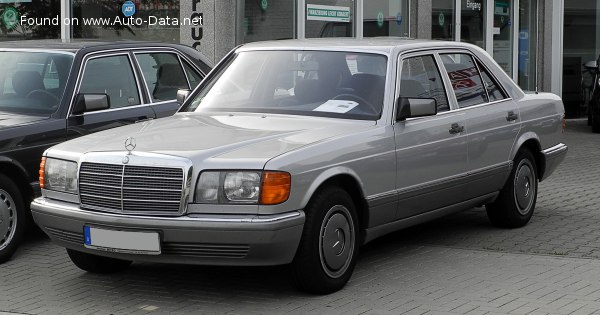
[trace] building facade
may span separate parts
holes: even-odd
[[[106,40],[119,40],[128,39],[178,42],[193,46],[215,62],[237,45],[255,41],[293,38],[394,36],[469,42],[485,49],[524,90],[549,91],[563,96],[569,113],[573,116],[581,112],[582,98],[590,79],[580,66],[587,61],[595,60],[600,52],[600,0],[565,1],[561,0],[185,0],[12,0],[0,0],[0,15],[4,23],[0,23],[0,40],[36,38],[94,38]],[[135,5],[134,17],[141,23],[102,24],[102,19],[125,17],[124,6],[126,2]],[[19,18],[14,15],[30,18],[56,18],[61,23],[41,25]],[[180,24],[184,19],[202,21],[195,24]],[[167,20],[179,19],[179,24]]]

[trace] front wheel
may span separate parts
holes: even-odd
[[[104,274],[113,273],[125,270],[131,265],[132,261],[123,260],[95,255],[81,252],[69,249],[67,249],[68,255],[73,263],[79,268],[85,271],[92,273]]]
[[[22,196],[16,184],[9,178],[4,175],[0,174],[0,264],[9,260],[16,250],[23,236],[27,221],[27,217],[25,212],[25,208]]]
[[[502,189],[497,199],[494,203],[486,205],[487,214],[492,224],[502,227],[514,228],[521,227],[527,224],[533,214],[536,203],[538,183],[537,172],[535,160],[531,152],[526,149],[522,149],[517,155],[514,161],[514,165],[509,178],[505,185]]]
[[[355,206],[347,192],[339,188],[328,188],[318,193],[311,201],[306,210],[306,219],[302,238],[295,257],[291,265],[291,271],[292,283],[299,289],[306,292],[316,294],[326,294],[341,290],[351,277],[356,262],[359,240],[358,232],[359,226]]]

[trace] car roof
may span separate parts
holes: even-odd
[[[472,48],[476,46],[460,42],[431,40],[415,39],[403,37],[374,37],[372,38],[364,38],[360,39],[354,38],[323,38],[303,39],[279,40],[249,43],[240,47],[238,51],[251,50],[275,50],[279,49],[320,50],[338,50],[342,49],[380,52],[389,54],[395,49],[407,50],[421,48],[427,49],[428,48]]]
[[[47,39],[45,40],[30,40],[10,41],[0,42],[0,50],[4,49],[17,50],[22,49],[26,50],[29,49],[55,51],[75,52],[87,48],[109,49],[120,48],[126,48],[145,47],[149,46],[156,47],[173,47],[178,45],[176,44],[140,41],[113,41],[77,40],[71,40],[67,42],[64,42],[59,39]]]

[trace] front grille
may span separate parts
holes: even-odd
[[[45,227],[49,234],[54,237],[64,242],[72,243],[76,244],[80,244],[80,245],[84,243],[84,237],[82,233],[79,233],[61,230],[48,227]]]
[[[135,214],[179,214],[184,190],[184,174],[182,168],[155,167],[107,164],[83,162],[80,167],[79,180],[79,190],[82,207],[87,209]]]

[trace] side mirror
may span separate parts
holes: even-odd
[[[110,97],[106,94],[78,94],[76,98],[75,105],[72,112],[73,115],[80,115],[86,112],[98,111],[108,109],[110,108]]]
[[[177,92],[176,99],[177,103],[181,105],[181,103],[182,105],[185,101],[189,96],[191,92],[191,90],[187,89],[179,89]]]
[[[396,120],[399,121],[409,118],[437,115],[437,104],[435,99],[431,98],[417,98],[399,97],[397,101],[397,111]]]

